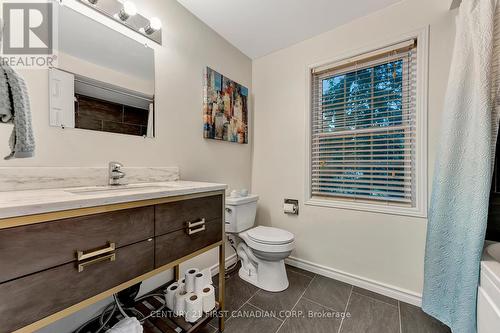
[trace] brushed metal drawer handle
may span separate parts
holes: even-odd
[[[116,260],[116,253],[112,253],[107,255],[90,260],[83,262],[78,264],[78,272],[83,272],[86,267],[93,265],[100,262],[108,261],[112,262]]]
[[[206,230],[205,223],[206,222],[205,218],[203,218],[199,221],[195,222],[189,222],[187,223],[187,227],[188,235],[192,235],[203,231]],[[195,228],[198,227],[197,229],[192,229]]]
[[[77,251],[77,257],[78,261],[79,261],[94,257],[107,253],[114,251],[117,245],[113,242],[108,242],[107,246],[104,248],[97,250],[91,252]]]
[[[200,221],[194,222],[188,222],[188,223],[187,227],[190,228],[196,227],[202,225],[204,225],[206,221],[205,217],[204,219],[203,217]]]

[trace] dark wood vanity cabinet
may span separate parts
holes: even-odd
[[[115,251],[115,260],[108,259],[86,267],[80,273],[74,263],[70,263],[0,284],[0,332],[11,332],[54,313],[114,287],[122,283],[153,270],[154,256],[154,249],[153,242],[144,241],[120,248]]]
[[[216,243],[222,244],[223,230],[223,193],[173,201],[95,214],[67,218],[9,228],[0,229],[0,332],[11,332],[86,300],[169,264]]]
[[[117,248],[145,240],[154,237],[154,206],[149,206],[119,211],[78,217],[0,230],[0,283],[36,272],[77,260],[78,251],[89,251],[109,247],[110,241]]]
[[[222,196],[211,196],[167,203],[155,206],[155,231],[156,235],[162,235],[171,232],[177,231],[186,228],[186,223],[192,222],[192,224],[203,219],[207,221],[217,220],[220,221],[222,217]]]
[[[210,196],[184,201],[179,201],[155,206],[155,267],[160,267],[174,260],[178,259],[216,242],[221,240],[221,236],[223,232],[222,210],[221,208],[223,204],[222,196]],[[171,248],[175,246],[175,251]]]

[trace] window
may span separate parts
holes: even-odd
[[[420,167],[416,160],[422,156],[422,142],[419,138],[423,132],[418,129],[419,105],[418,107],[417,39],[412,39],[388,48],[375,51],[330,65],[313,68],[311,72],[311,110],[310,135],[309,198],[312,204],[339,202],[341,207],[352,208],[362,208],[387,207],[381,211],[396,212],[406,208],[410,211],[422,213],[424,204],[417,192],[421,190],[425,192],[425,184],[419,189],[418,178],[424,174],[418,172]]]

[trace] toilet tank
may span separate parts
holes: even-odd
[[[245,197],[226,197],[225,216],[225,231],[228,233],[238,233],[244,231],[253,227],[255,223],[256,211],[257,207],[258,195],[249,195]]]

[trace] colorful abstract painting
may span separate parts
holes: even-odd
[[[244,144],[248,143],[248,89],[241,85],[225,77],[219,73],[207,67],[205,71],[204,100],[203,115],[204,113],[204,138],[211,139],[220,140]]]

